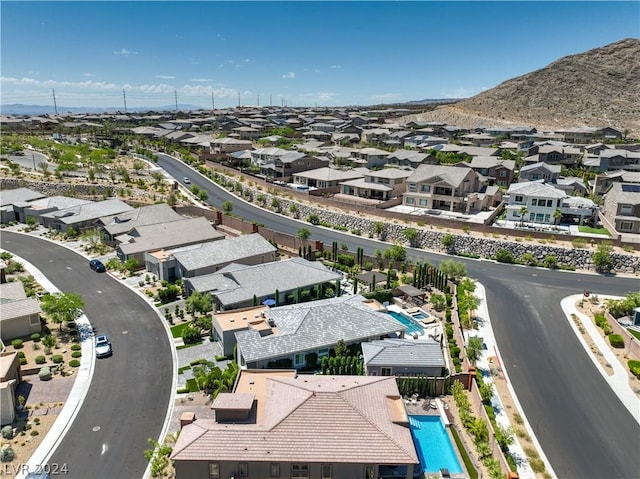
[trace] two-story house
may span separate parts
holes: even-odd
[[[336,199],[347,197],[351,199],[355,198],[380,202],[387,201],[400,195],[404,192],[406,179],[412,174],[412,171],[395,168],[384,168],[383,170],[371,171],[364,173],[364,177],[343,182],[340,183],[341,187],[340,194],[336,195]]]
[[[406,180],[407,187],[404,196],[404,204],[411,207],[469,213],[473,210],[478,210],[483,208],[477,201],[467,201],[475,193],[480,192],[482,186],[477,173],[469,167],[436,165],[420,165]]]
[[[527,182],[543,180],[546,182],[551,183],[555,182],[559,177],[562,167],[558,164],[548,164],[544,162],[538,162],[536,163],[531,163],[524,166],[520,169],[518,182]]]
[[[640,184],[622,183],[614,183],[605,195],[602,212],[609,224],[613,226],[618,233],[625,234],[640,234]]]
[[[563,200],[567,197],[566,193],[552,186],[541,181],[531,182],[513,183],[508,190],[508,202],[505,208],[507,215],[507,220],[525,223],[555,224],[558,220],[556,210],[560,210]]]
[[[469,164],[459,164],[471,168],[487,180],[490,185],[495,184],[505,188],[509,186],[513,180],[515,165],[515,160],[507,160],[494,156],[474,156]]]
[[[388,158],[391,154],[390,152],[376,148],[368,147],[357,150],[353,150],[349,159],[355,163],[370,169],[383,167],[388,163]]]

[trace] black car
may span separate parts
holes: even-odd
[[[90,269],[96,272],[106,272],[106,267],[100,260],[94,259],[90,261]]]

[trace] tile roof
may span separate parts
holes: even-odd
[[[440,345],[434,340],[390,339],[384,339],[382,340],[376,340],[362,344],[362,350],[365,364],[379,366],[402,366],[435,367],[445,367],[445,363]]]
[[[317,180],[328,181],[338,181],[363,177],[362,173],[351,169],[345,170],[327,167],[324,167],[297,173],[292,176]]]
[[[437,178],[438,177],[451,186],[458,187],[466,177],[472,169],[468,167],[455,166],[433,165],[421,164],[416,169],[407,179],[407,182],[411,182],[418,183]]]
[[[220,241],[211,242],[188,246],[168,251],[186,270],[192,270],[220,264],[227,264],[233,262],[240,262],[245,258],[275,253],[278,249],[258,233],[224,239]]]
[[[161,203],[137,208],[133,210],[100,218],[104,229],[112,235],[122,234],[132,230],[134,227],[186,219],[176,212],[166,203]]]
[[[45,195],[33,190],[26,188],[17,188],[15,189],[3,189],[0,193],[0,206],[12,205],[16,203],[27,202],[43,198]]]
[[[245,360],[251,362],[283,357],[304,351],[315,350],[333,346],[341,339],[348,343],[358,341],[406,330],[405,328],[388,314],[375,311],[366,304],[362,295],[336,297],[334,298],[273,308],[267,312],[268,319],[277,327],[278,333],[262,337],[258,331],[250,329],[236,333],[238,348]]]
[[[565,192],[556,188],[553,186],[537,181],[530,182],[512,183],[508,190],[508,194],[516,194],[527,196],[534,196],[548,198],[563,198],[567,197]]]
[[[100,218],[106,216],[133,210],[134,208],[122,201],[117,199],[109,199],[96,202],[90,202],[80,205],[43,214],[42,217],[49,218],[53,218],[65,224],[75,224]]]
[[[246,461],[377,464],[418,464],[418,458],[394,377],[338,376],[299,376],[292,378],[265,375],[255,380],[265,382],[263,397],[258,397],[258,402],[264,402],[262,417],[252,424],[232,424],[218,423],[213,420],[197,420],[183,429],[170,457],[177,461],[206,461],[210,460],[233,461],[241,458]]]
[[[283,292],[340,279],[342,275],[331,271],[318,262],[311,262],[298,257],[293,259],[250,266],[232,263],[215,273],[185,279],[194,290],[201,292],[212,292],[225,307],[253,299],[254,294],[258,298],[274,294],[276,290]]]

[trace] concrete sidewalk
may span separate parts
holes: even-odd
[[[504,364],[496,343],[492,328],[487,305],[485,289],[481,283],[476,282],[475,296],[479,299],[479,305],[476,314],[478,328],[465,333],[465,342],[468,342],[468,338],[474,336],[481,337],[487,348],[482,351],[480,359],[476,363],[476,368],[482,373],[484,382],[493,384],[493,378],[491,374],[492,365],[488,360],[496,355],[501,366]],[[557,477],[550,464],[530,425],[509,379],[506,368],[501,367],[510,394],[520,415],[523,419],[526,430],[545,464],[547,470],[553,477]],[[517,461],[517,471],[520,479],[535,479],[536,475],[526,459],[526,455],[522,446],[514,434],[514,443],[509,446],[509,451],[522,460]],[[507,428],[511,425],[507,414],[495,387],[491,403],[495,412],[496,422],[502,427]]]
[[[636,421],[640,424],[640,400],[631,388],[627,371],[615,355],[611,350],[609,345],[601,335],[593,320],[582,313],[576,308],[576,304],[583,299],[582,293],[564,298],[560,304],[574,332],[598,370],[622,403],[629,411]],[[606,360],[611,366],[613,370],[613,374],[609,375],[604,369],[583,337],[572,318],[573,313],[579,319],[584,328]],[[597,295],[602,299],[624,299],[619,297]]]

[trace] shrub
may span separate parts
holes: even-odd
[[[40,340],[40,334],[38,333],[33,333],[30,338],[35,342],[39,342]]]
[[[62,355],[57,354],[52,356],[52,361],[57,364],[61,363],[63,362],[63,358]]]
[[[82,356],[82,355],[81,351],[73,351],[71,355],[74,358],[78,358]]]
[[[10,426],[12,425],[5,425],[1,430],[1,434],[4,439],[11,439],[13,436],[13,428]]]
[[[17,355],[20,359],[24,359],[26,357],[24,352],[23,351],[19,351]]]
[[[81,345],[76,343],[77,344],[73,344],[70,349],[73,351],[80,351],[82,347]]]
[[[45,356],[40,355],[35,358],[35,363],[38,364],[43,364],[47,361],[46,360]]]
[[[52,376],[51,371],[49,367],[45,367],[41,368],[38,374],[39,378],[43,381],[47,381],[50,380]]]
[[[624,341],[621,335],[617,334],[609,334],[608,337],[610,344],[615,348],[623,348],[624,346]]]
[[[16,349],[21,349],[23,346],[23,341],[20,339],[15,339],[11,341],[11,343],[15,350]]]
[[[201,342],[201,337],[200,330],[190,325],[184,329],[182,334],[182,338],[185,344],[195,344]]]
[[[571,243],[574,248],[585,248],[586,244],[586,240],[582,238],[575,238]]]
[[[26,360],[28,359],[24,358],[25,357],[19,359],[20,365],[26,365],[28,361]]]
[[[69,363],[69,366],[74,367],[79,367],[81,363],[80,362],[80,361],[76,359],[72,359]]]
[[[40,433],[36,430],[32,430],[30,433],[31,436],[38,436],[39,434]]]
[[[514,263],[514,258],[512,253],[508,250],[503,248],[497,251],[495,257],[496,261],[503,263]]]
[[[0,461],[3,462],[10,462],[14,459],[15,455],[14,451],[13,450],[10,445],[4,445],[0,451]]]
[[[640,378],[640,361],[638,360],[628,360],[628,366],[632,374],[634,374],[636,377]]]

